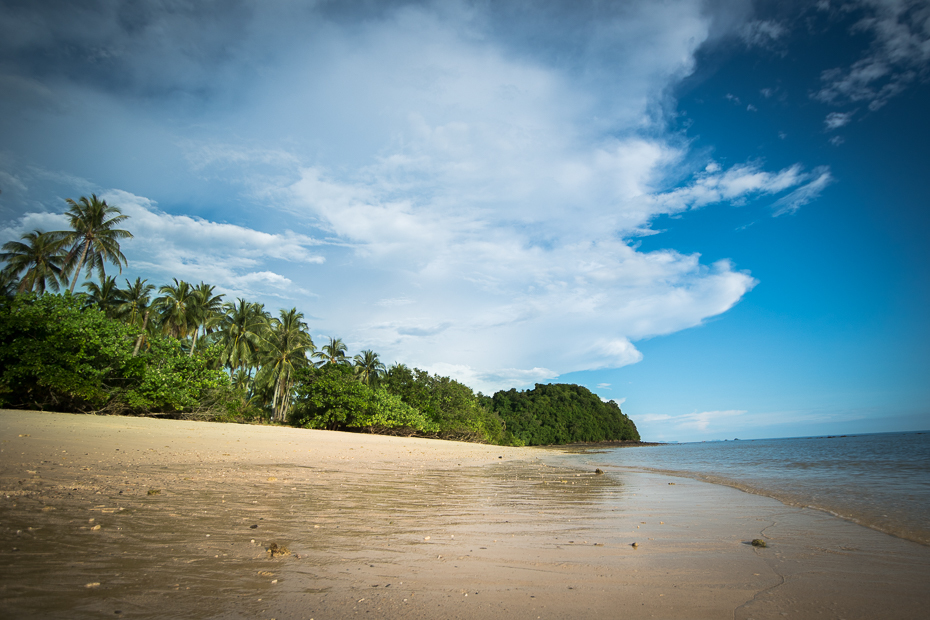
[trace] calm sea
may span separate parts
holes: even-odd
[[[843,436],[673,444],[649,447],[599,449],[582,457],[589,465],[669,473],[727,485],[749,492],[775,498],[788,505],[816,508],[880,531],[930,546],[930,432],[918,433],[893,433]]]

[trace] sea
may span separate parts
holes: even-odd
[[[733,487],[747,492],[774,498],[787,505],[816,509],[891,535],[930,546],[930,431],[924,432],[892,433],[753,440],[738,440],[628,447],[586,449],[579,457],[588,465],[611,469],[655,472],[692,478]]]

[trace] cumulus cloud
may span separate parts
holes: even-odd
[[[128,212],[135,237],[124,246],[133,268],[160,280],[172,277],[213,282],[230,294],[289,300],[315,315],[313,328],[341,336],[352,348],[375,348],[383,357],[451,375],[485,391],[551,379],[569,371],[621,366],[642,360],[635,341],[693,327],[732,308],[757,283],[744,267],[669,248],[647,252],[634,245],[658,217],[723,203],[741,205],[760,198],[775,200],[776,213],[790,213],[816,197],[831,179],[826,168],[807,172],[801,164],[771,171],[758,161],[724,167],[714,162],[688,177],[689,145],[665,130],[670,88],[693,70],[696,49],[709,38],[715,18],[699,0],[609,3],[591,2],[506,3],[424,2],[315,4],[231,3],[220,12],[202,4],[184,11],[102,0],[92,7],[65,2],[15,6],[2,25],[0,44],[20,103],[0,124],[25,147],[50,136],[81,149],[47,143],[49,169],[82,170],[64,195],[89,192],[85,176],[114,189],[102,195]],[[766,45],[784,37],[778,22],[755,22],[742,31],[747,44]],[[53,219],[61,204],[46,197],[41,209],[23,199],[16,226]],[[68,103],[63,109],[35,103],[54,99]]]

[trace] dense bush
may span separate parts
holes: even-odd
[[[149,338],[149,347],[134,357],[133,348],[139,332],[137,328],[109,319],[99,309],[83,307],[76,295],[23,295],[0,299],[0,406],[83,412],[104,409],[115,412],[136,413],[185,411],[197,408],[209,391],[229,389],[226,373],[215,369],[215,352],[188,356],[177,340],[170,338]]]
[[[350,367],[331,364],[323,367],[302,369],[296,373],[297,389],[289,420],[291,424],[302,427],[335,430],[363,429],[372,432],[395,434],[428,434],[436,431],[436,425],[430,422],[421,411],[407,404],[398,396],[390,393],[382,387],[372,388],[356,380]]]
[[[390,392],[398,396],[407,404],[421,411],[436,428],[436,435],[443,438],[498,443],[504,438],[503,425],[500,418],[483,404],[470,388],[450,378],[433,375],[418,369],[411,369],[403,365],[395,365],[390,368],[381,380],[381,384]]]

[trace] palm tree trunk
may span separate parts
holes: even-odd
[[[73,279],[68,292],[73,293],[76,283],[80,276],[80,272],[83,265],[85,259],[88,246],[88,242],[85,240],[83,244],[83,248],[80,259],[77,266],[74,279]]]
[[[279,395],[280,387],[280,381],[276,381],[272,404],[273,414],[272,421],[278,421],[278,409],[277,404]]]
[[[145,311],[142,327],[142,333],[138,336],[132,356],[135,357],[138,353],[140,349],[142,343],[144,339],[147,322],[149,315],[149,310]]]
[[[189,353],[189,357],[193,357],[194,349],[196,345],[198,337],[199,331],[199,327],[196,327],[194,333],[192,343]]]

